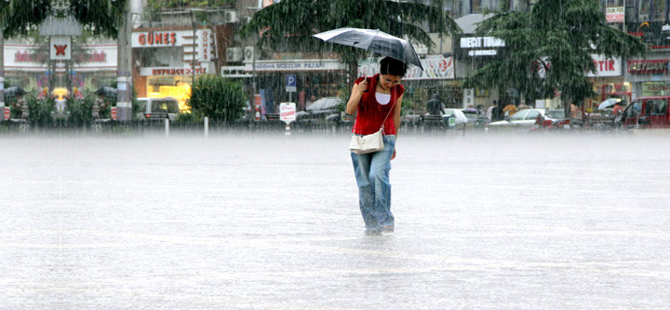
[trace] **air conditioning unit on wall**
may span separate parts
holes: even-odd
[[[224,21],[227,23],[236,23],[238,20],[237,12],[233,11],[226,11],[224,14]]]
[[[254,58],[254,46],[246,46],[244,49],[244,61],[252,61]]]
[[[238,47],[229,47],[226,51],[226,61],[229,62],[238,62],[243,60],[243,52],[242,48]]]

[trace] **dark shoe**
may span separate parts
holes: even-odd
[[[378,228],[374,228],[376,229],[366,229],[365,231],[365,235],[370,236],[378,236],[382,235],[382,230]]]
[[[394,232],[394,227],[392,226],[384,226],[381,228],[382,232],[386,233],[390,233]]]

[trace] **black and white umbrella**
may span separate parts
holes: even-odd
[[[372,52],[397,59],[407,64],[411,64],[423,69],[420,61],[413,47],[409,41],[396,37],[376,29],[371,29],[351,28],[348,27],[344,28],[339,28],[319,33],[313,36],[326,42],[359,48]]]
[[[21,87],[15,86],[14,87],[10,87],[4,90],[4,92],[5,96],[10,97],[18,96],[26,94],[25,93],[25,92]]]
[[[111,87],[103,86],[96,90],[95,94],[100,96],[111,97],[116,97],[117,91],[116,89]]]

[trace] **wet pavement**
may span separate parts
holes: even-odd
[[[0,174],[4,183],[0,191],[0,309],[534,309],[670,309],[670,159],[670,135],[530,135],[400,136],[391,174],[396,231],[382,236],[365,236],[357,204],[357,191],[348,152],[347,135],[233,135],[212,133],[208,139],[193,135],[123,137],[5,136],[0,138]]]

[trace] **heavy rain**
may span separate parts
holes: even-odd
[[[0,309],[635,309],[670,309],[670,249],[669,175],[670,79],[670,0],[603,1],[531,0],[407,0],[281,0],[0,0],[0,66],[0,209]],[[354,141],[382,129],[384,145],[367,154]]]

